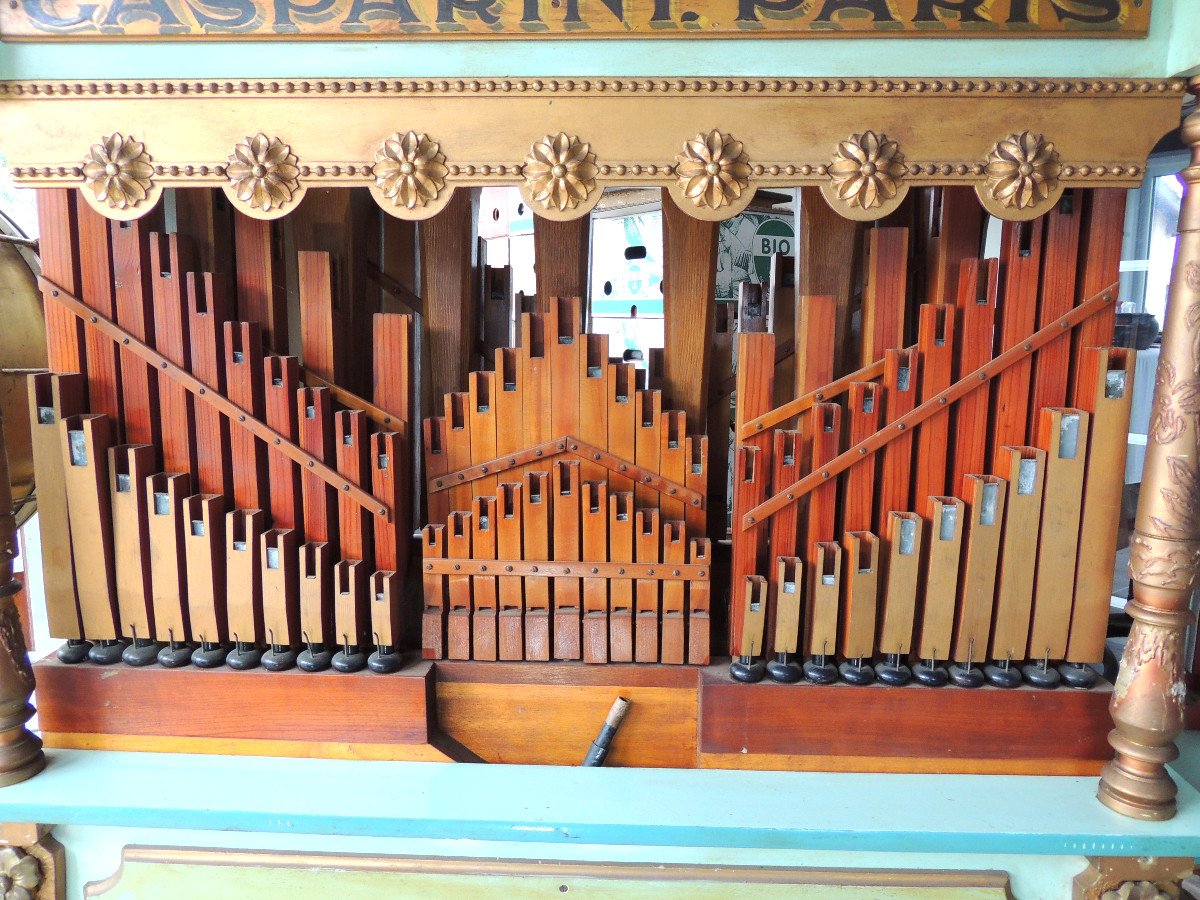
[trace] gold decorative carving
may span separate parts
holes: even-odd
[[[237,199],[265,212],[281,208],[293,198],[299,187],[297,157],[278,137],[267,138],[262,132],[237,144],[225,167],[225,174],[236,193]]]
[[[840,143],[828,171],[837,191],[837,197],[852,206],[869,209],[895,197],[906,170],[904,159],[897,142],[888,140],[885,134],[876,135],[874,131],[866,131]]]
[[[1200,414],[1200,380],[1179,380],[1174,363],[1170,359],[1164,358],[1160,361],[1156,374],[1156,385],[1150,421],[1150,435],[1157,444],[1165,446],[1171,444],[1183,434],[1187,426],[1185,417]]]
[[[547,208],[561,212],[577,207],[595,189],[595,180],[598,173],[595,154],[590,151],[590,145],[561,131],[557,136],[548,135],[533,144],[522,166],[521,173],[532,200]]]
[[[1074,878],[1072,895],[1075,900],[1177,900],[1181,895],[1180,882],[1191,874],[1193,866],[1192,859],[1176,857],[1143,857],[1102,857],[1089,859],[1087,868]]]
[[[152,184],[153,165],[143,143],[118,132],[111,135],[91,147],[82,168],[85,183],[93,192],[96,198],[114,209],[123,210],[136,207],[148,198]]]
[[[996,144],[989,155],[987,169],[988,189],[993,199],[1007,207],[1022,209],[1030,208],[1043,202],[1055,191],[1062,168],[1054,144],[1045,140],[1041,134],[1027,131],[1012,135]]]
[[[1196,291],[1200,291],[1200,265],[1194,262],[1188,262],[1185,271],[1185,282],[1189,289]]]
[[[1191,590],[1195,583],[1197,569],[1200,565],[1200,544],[1179,542],[1136,534],[1131,542],[1129,570],[1131,579],[1152,586],[1175,590]]]
[[[424,134],[410,131],[402,135],[398,133],[386,140],[376,153],[376,161],[372,170],[376,185],[385,198],[410,210],[425,206],[436,199],[444,186],[448,171],[445,165],[445,155],[440,152],[439,144]]]
[[[33,900],[43,880],[41,866],[37,859],[19,848],[10,846],[0,847],[0,895],[5,900]]]
[[[682,193],[697,206],[716,210],[739,199],[748,185],[752,170],[742,142],[715,129],[706,135],[701,133],[685,143],[683,152],[677,155],[675,170]]]

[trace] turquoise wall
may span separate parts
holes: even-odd
[[[22,44],[0,43],[0,79],[283,77],[357,77],[658,75],[843,76],[929,76],[1163,77],[1200,72],[1200,4],[1192,0],[1153,0],[1150,36],[1142,40],[943,39],[675,40],[408,42],[215,42]]]

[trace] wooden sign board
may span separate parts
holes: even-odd
[[[1149,30],[1151,0],[314,0],[14,0],[0,6],[0,38],[8,40],[93,39],[100,38],[160,40],[203,37],[220,39],[355,38],[395,37],[408,39],[620,37],[929,37],[1144,37]]]

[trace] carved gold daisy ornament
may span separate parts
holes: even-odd
[[[233,154],[229,156],[225,174],[236,193],[237,199],[265,212],[278,208],[291,200],[299,187],[297,159],[288,146],[277,137],[269,138],[260,133],[235,145]]]
[[[119,133],[114,133],[91,147],[82,169],[85,184],[92,190],[97,200],[107,203],[112,209],[125,210],[138,205],[149,196],[152,183],[153,166],[143,143]]]
[[[410,210],[425,206],[436,199],[444,186],[447,173],[444,154],[440,152],[439,144],[423,134],[410,131],[402,135],[398,133],[386,140],[376,153],[376,159],[372,171],[376,185],[385,197],[398,206],[402,205]]]
[[[1058,154],[1053,143],[1045,141],[1042,135],[1027,131],[1020,134],[1012,134],[997,143],[990,152],[986,169],[988,190],[992,199],[1006,207],[1024,209],[1042,203],[1057,187],[1061,167]]]
[[[676,175],[683,194],[697,206],[717,209],[738,199],[747,187],[752,170],[742,142],[715,129],[706,135],[701,133],[685,143],[684,151],[676,156]]]
[[[853,207],[871,209],[896,196],[906,168],[898,143],[868,130],[860,134],[853,134],[848,140],[840,142],[836,153],[828,171],[836,190],[837,197]]]
[[[595,154],[590,151],[590,145],[561,131],[557,136],[546,135],[542,140],[534,143],[522,166],[522,176],[532,199],[547,208],[562,211],[574,208],[586,199],[595,186],[595,179],[598,172]]]

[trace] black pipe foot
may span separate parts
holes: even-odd
[[[299,669],[306,672],[317,672],[329,669],[334,655],[320,643],[310,643],[297,657],[296,664]]]
[[[371,671],[380,674],[390,674],[399,671],[402,665],[402,654],[393,647],[387,646],[380,646],[368,657],[367,666]]]
[[[908,684],[912,678],[912,672],[909,666],[900,661],[899,655],[889,655],[888,659],[875,665],[875,672],[879,681],[890,686],[902,686]]]
[[[766,665],[762,660],[747,656],[742,656],[734,659],[730,666],[730,675],[734,680],[744,683],[753,683],[761,681],[766,673]]]
[[[1061,677],[1057,668],[1047,666],[1043,667],[1042,663],[1029,663],[1022,667],[1022,674],[1026,682],[1036,687],[1047,689],[1055,688],[1061,682]]]
[[[193,645],[183,642],[171,641],[161,646],[156,657],[158,663],[162,666],[168,668],[179,668],[189,665],[193,660]]]
[[[984,675],[991,684],[997,687],[1009,689],[1018,687],[1022,681],[1019,669],[1010,664],[994,663],[984,667]]]
[[[920,684],[930,687],[937,687],[944,686],[948,681],[948,675],[945,668],[932,661],[923,661],[915,664],[912,668],[914,679]]]
[[[264,669],[274,672],[285,671],[296,666],[297,652],[293,649],[285,645],[272,645],[262,656],[260,662]]]
[[[213,669],[224,665],[230,653],[230,647],[217,643],[208,643],[202,642],[190,655],[191,662],[200,669]],[[164,665],[169,665],[163,659],[160,653],[160,661]],[[180,649],[184,649],[186,645],[179,645]],[[178,665],[184,665],[181,661]]]
[[[239,641],[228,655],[226,659],[226,665],[236,670],[248,670],[257,667],[261,661],[263,651],[251,644]]]
[[[87,659],[92,645],[89,641],[78,639],[68,639],[66,643],[58,649],[56,655],[59,661],[65,664],[77,664]]]
[[[124,651],[127,645],[126,641],[122,639],[115,640],[102,640],[93,644],[87,655],[90,662],[100,665],[111,665],[121,660]]]
[[[842,680],[851,685],[864,686],[872,684],[875,679],[875,672],[872,666],[860,659],[844,661],[839,667],[839,672]]]
[[[803,679],[803,670],[792,654],[782,652],[766,664],[767,675],[775,682],[789,684],[795,683]]]
[[[122,651],[121,660],[128,665],[138,667],[146,666],[156,662],[160,646],[156,641],[149,639],[136,638]]]
[[[949,679],[957,686],[967,688],[976,688],[982,686],[986,680],[984,673],[978,666],[954,663],[949,666]]]
[[[1094,686],[1098,680],[1098,674],[1091,666],[1084,664],[1065,663],[1057,668],[1064,683],[1071,687],[1081,689],[1088,689]]]
[[[812,683],[820,685],[828,685],[836,683],[838,679],[838,670],[823,654],[811,658],[804,663],[803,669],[806,680]]]
[[[351,645],[346,647],[334,654],[332,661],[332,665],[335,670],[344,673],[351,673],[360,671],[366,667],[368,662],[367,654],[359,647]]]

